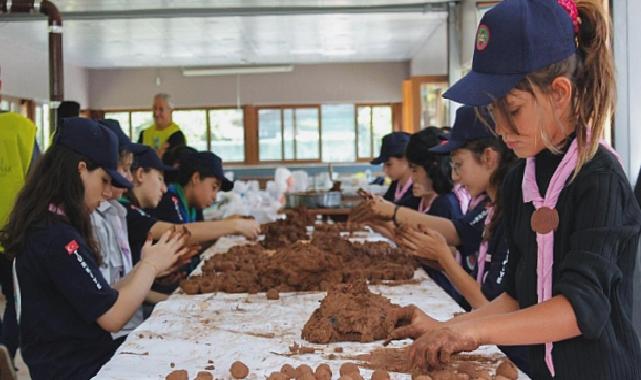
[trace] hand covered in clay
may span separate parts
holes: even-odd
[[[455,325],[453,326],[443,327],[427,332],[414,342],[410,349],[410,360],[415,368],[429,368],[449,363],[452,355],[461,352],[467,352],[475,350],[480,344],[478,340],[470,334],[465,332],[460,326]]]
[[[238,219],[234,219],[230,221],[234,223],[234,228],[236,232],[241,234],[248,239],[253,240],[257,238],[261,231],[260,226],[255,219],[249,219],[242,218]]]
[[[424,311],[413,305],[396,310],[397,312],[397,318],[396,329],[391,332],[388,338],[383,344],[386,345],[393,340],[401,340],[410,338],[415,339],[428,332],[429,331],[440,328],[441,322],[427,315]],[[409,322],[404,325],[403,322]]]
[[[441,263],[447,256],[451,255],[451,251],[444,237],[439,233],[422,225],[420,225],[415,228],[409,227],[399,228],[395,240],[401,247],[411,254],[434,262]]]
[[[349,218],[349,222],[354,223],[362,223],[366,224],[374,220],[384,220],[388,221],[392,219],[395,207],[395,204],[387,201],[379,196],[374,196],[370,199],[362,202],[355,208],[351,211]]]

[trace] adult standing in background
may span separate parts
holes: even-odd
[[[173,122],[172,118],[173,106],[170,95],[162,93],[154,95],[153,106],[153,112],[154,124],[141,131],[138,139],[138,143],[146,145],[154,149],[159,157],[162,158],[163,154],[168,150],[182,145],[186,145],[186,139],[179,126]]]
[[[39,153],[36,141],[36,127],[32,121],[17,113],[11,112],[0,112],[0,230],[8,221],[8,216],[12,209],[18,194],[24,185],[29,170]],[[4,378],[7,370],[10,374],[14,369],[11,362],[15,356],[19,344],[15,307],[13,282],[11,268],[11,260],[6,257],[3,248],[0,244],[0,285],[6,300],[6,306],[2,322],[1,342],[6,348],[10,357],[9,363],[0,355],[0,377]],[[2,83],[0,79],[0,93],[2,88]]]

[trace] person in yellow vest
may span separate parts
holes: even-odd
[[[32,121],[17,113],[0,111],[0,231],[8,222],[9,215],[13,208],[16,199],[24,184],[30,168],[39,154],[39,150],[36,141],[36,127]],[[15,311],[15,302],[11,264],[11,260],[6,257],[3,248],[0,244],[0,285],[6,300],[6,306],[2,322],[1,342],[6,348],[12,361],[18,347],[18,330]],[[2,346],[0,356],[0,377],[4,378],[5,371],[13,371],[13,363],[7,369],[3,359],[4,349]],[[0,79],[0,92],[2,88],[2,83]]]
[[[170,95],[161,93],[154,96],[153,107],[153,112],[154,124],[143,130],[140,134],[138,139],[138,143],[146,145],[154,149],[161,159],[166,151],[176,147],[186,145],[186,139],[179,126],[173,122],[172,117],[173,107]]]

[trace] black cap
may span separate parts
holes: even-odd
[[[373,165],[378,165],[387,161],[390,157],[395,156],[401,156],[405,154],[405,150],[410,138],[410,134],[405,132],[392,132],[392,133],[385,135],[382,142],[381,149],[379,157],[378,157],[369,162]]]
[[[204,177],[215,177],[221,181],[221,190],[224,192],[231,191],[235,183],[227,179],[224,175],[222,163],[222,159],[214,153],[200,151],[202,152],[189,153],[181,158],[180,167],[180,171],[184,173],[190,173],[199,172]]]
[[[463,147],[467,142],[477,140],[488,138],[496,138],[488,126],[481,121],[478,117],[475,108],[470,106],[465,106],[457,109],[455,122],[449,135],[449,139],[444,143],[429,150],[435,153],[446,154]],[[486,123],[493,123],[489,114],[484,118]]]
[[[134,153],[141,152],[145,145],[133,143],[129,138],[124,132],[121,127],[118,121],[114,119],[102,119],[97,122],[108,128],[111,132],[115,134],[118,140],[119,150],[125,149],[130,152],[136,154]]]
[[[107,128],[90,119],[74,117],[63,119],[55,135],[53,144],[64,146],[89,159],[108,173],[111,177],[113,185],[120,188],[129,188],[133,185],[119,173],[117,169],[118,159],[118,144],[116,136]]]
[[[58,115],[59,119],[74,117],[79,117],[80,111],[80,104],[75,101],[62,101],[58,108]]]
[[[172,171],[176,170],[174,168],[163,164],[163,163],[153,149],[145,145],[140,151],[134,153],[134,161],[132,167],[136,168],[151,169],[155,169],[162,172]]]

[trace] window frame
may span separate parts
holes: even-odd
[[[258,163],[281,164],[293,164],[322,163],[322,117],[321,104],[282,104],[280,105],[263,105],[255,107],[256,117],[256,140]],[[284,130],[284,109],[291,109],[295,111],[297,109],[316,109],[318,124],[318,159],[297,159],[297,142],[295,137],[294,139],[294,159],[285,159],[285,146],[284,142],[285,137]],[[260,160],[260,140],[259,136],[260,130],[260,110],[280,110],[281,142],[281,160]],[[293,112],[294,124],[294,137],[296,134],[296,112]]]
[[[395,131],[395,107],[393,102],[382,102],[378,103],[354,103],[354,126],[356,135],[355,142],[356,163],[369,163],[374,158],[378,156],[378,153],[374,151],[374,141],[373,118],[373,111],[374,107],[387,106],[390,108],[391,120],[391,127],[390,133]],[[370,133],[370,150],[373,155],[369,157],[359,156],[359,140],[358,117],[358,109],[361,107],[370,107],[370,123],[369,127]]]

